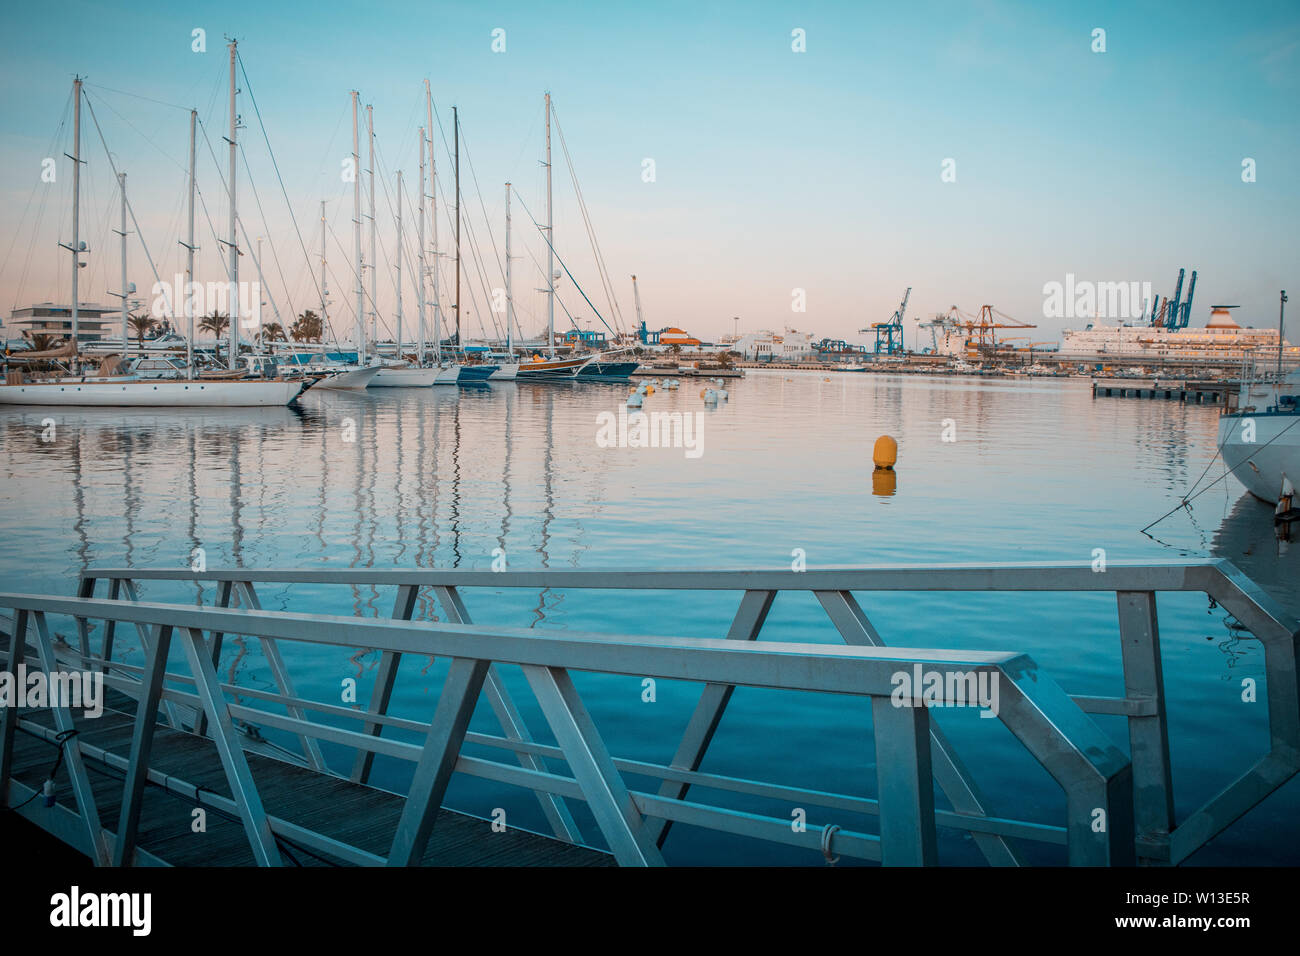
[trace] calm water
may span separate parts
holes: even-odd
[[[646,411],[703,411],[703,454],[689,459],[683,449],[598,448],[596,415],[619,408],[626,390],[615,386],[502,384],[485,388],[309,393],[299,409],[119,412],[40,410],[2,412],[0,589],[71,593],[84,566],[185,566],[200,546],[209,565],[488,568],[501,548],[511,569],[787,566],[801,548],[809,567],[851,563],[1038,560],[1087,561],[1102,547],[1108,560],[1221,555],[1236,561],[1296,613],[1297,558],[1277,555],[1269,511],[1230,478],[1145,536],[1137,530],[1173,507],[1213,457],[1218,412],[1166,402],[1091,398],[1087,380],[990,381],[912,376],[752,372],[717,410],[705,409],[692,382],[647,398]],[[1222,615],[1196,596],[1166,595],[1159,598],[1178,813],[1185,816],[1246,769],[1267,744],[1266,705],[1240,703],[1240,678],[1264,679],[1259,645],[1235,640]],[[1121,694],[1113,596],[895,595],[862,600],[889,644],[1025,651],[1072,694]],[[734,695],[703,769],[874,796],[869,708],[864,702],[743,689]],[[465,594],[476,623],[722,637],[736,606],[736,594],[676,594],[634,602],[617,593],[477,592]],[[640,678],[582,675],[577,684],[616,756],[668,761],[698,694],[698,685],[659,684],[655,703],[642,703]],[[1058,824],[1063,819],[1061,792],[999,723],[945,712],[944,726],[997,812]],[[1300,788],[1294,781],[1194,859],[1194,863],[1294,863],[1300,860]],[[379,655],[286,647],[300,693],[337,702],[341,679],[355,675],[364,703]],[[818,862],[817,856],[677,827],[664,848],[668,862]],[[263,606],[387,616],[391,591],[266,588]],[[544,830],[544,821],[531,794],[457,777],[448,803],[484,817],[501,806],[513,825]],[[838,641],[812,597],[780,595],[762,635],[770,640]],[[444,671],[437,662],[405,662],[393,711],[427,719]],[[871,443],[886,432],[900,443],[895,495],[872,494]],[[223,666],[246,686],[273,688],[262,656],[228,641]],[[521,674],[506,672],[507,682],[537,737],[550,739]],[[874,823],[811,808],[808,825],[874,829]],[[978,860],[970,842],[948,833],[940,852],[948,863]],[[401,790],[410,766],[378,760],[375,782]],[[789,817],[790,807],[701,793],[730,805]],[[193,599],[194,586],[153,585],[145,596]],[[1122,721],[1099,717],[1101,727],[1128,748]],[[485,704],[475,717],[475,730],[498,730]],[[441,608],[423,595],[417,614],[436,619]],[[350,754],[325,748],[336,769],[350,766]],[[55,422],[53,441],[41,440],[46,417]],[[589,818],[577,814],[591,840],[600,840]],[[1062,859],[1050,848],[1032,858]]]

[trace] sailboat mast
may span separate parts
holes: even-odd
[[[128,301],[127,278],[127,231],[126,182],[126,173],[122,171],[119,175],[119,182],[121,197],[120,225],[121,247],[121,319],[123,354],[123,358],[127,358],[128,338]]]
[[[510,197],[511,185],[508,181],[505,185],[505,267],[506,299],[506,347],[508,355],[512,355],[512,332],[513,310],[511,261],[511,230]]]
[[[79,271],[81,267],[79,225],[80,161],[80,126],[82,81],[78,75],[74,80],[74,124],[73,163],[73,193],[72,238],[70,249],[72,253],[72,292],[71,314],[72,340],[74,347],[79,345]]]
[[[461,324],[461,199],[459,168],[459,129],[457,108],[453,106],[454,136],[455,149],[454,158],[455,188],[455,207],[456,211],[455,226],[455,244],[456,260],[455,345],[459,349],[462,343],[460,338]]]
[[[548,337],[547,342],[549,355],[554,358],[554,256],[553,233],[552,184],[551,146],[551,98],[548,91],[545,95],[546,129],[546,163],[547,195],[547,222],[548,262],[547,279],[548,301]]]
[[[403,247],[401,210],[402,196],[402,173],[399,169],[396,174],[397,182],[396,216],[397,220],[396,289],[396,358],[400,361],[402,357],[403,332],[402,323],[402,297],[401,268]]]
[[[195,331],[194,324],[194,285],[195,281],[194,268],[195,241],[196,151],[196,136],[197,110],[192,109],[190,113],[188,228],[186,247],[186,286],[183,292],[187,324],[187,337],[186,352],[188,377],[192,379],[194,375],[194,366],[193,343]]]
[[[371,324],[370,341],[375,342],[378,351],[377,324],[377,274],[375,194],[373,108],[371,104],[366,106],[369,147],[369,214],[370,222],[369,235],[370,257],[370,310]]]
[[[359,153],[358,123],[357,118],[358,91],[351,92],[353,154],[354,214],[354,248],[356,279],[356,338],[358,342],[358,359],[361,364],[365,364],[366,350],[364,323],[364,299],[361,233]]]
[[[229,73],[229,178],[230,224],[229,238],[230,282],[229,307],[230,345],[228,367],[234,370],[237,366],[239,305],[238,286],[238,267],[236,181],[237,147],[236,138],[237,118],[236,109],[236,66],[237,42],[233,38],[229,45],[230,60]]]
[[[426,158],[425,157],[425,128],[419,128],[420,145],[419,150],[420,160],[418,188],[417,239],[418,250],[417,265],[417,284],[418,334],[417,365],[422,366],[424,361],[425,309],[425,289],[426,265],[424,239],[425,205],[424,200]]]
[[[327,248],[325,203],[322,199],[320,220],[321,224],[321,238],[322,246],[320,259],[321,271],[320,291],[321,295],[321,332],[320,339],[324,340],[328,326],[327,303],[327,282],[326,259]]]
[[[1279,316],[1277,367],[1277,380],[1279,384],[1282,382],[1282,367],[1284,324],[1284,309],[1285,303],[1289,300],[1284,289],[1280,293]]]
[[[425,79],[427,123],[425,132],[428,137],[430,216],[431,223],[432,285],[432,300],[436,354],[440,365],[442,355],[441,344],[440,277],[438,258],[438,221],[437,216],[436,157],[432,135],[433,121],[430,85]]]

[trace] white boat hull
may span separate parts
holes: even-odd
[[[460,367],[455,365],[445,368],[441,368],[437,370],[437,375],[434,381],[434,385],[454,385],[458,383],[460,372]]]
[[[284,406],[293,401],[303,389],[304,383],[296,381],[250,381],[227,382],[179,381],[145,381],[65,382],[0,385],[0,405],[108,407],[142,407],[161,406],[184,407],[237,407]]]
[[[358,390],[367,388],[378,373],[384,370],[379,367],[359,367],[344,371],[330,372],[313,387],[320,389],[345,390]]]
[[[517,376],[520,367],[518,363],[502,364],[496,372],[492,373],[490,380],[494,381],[511,380],[515,380]]]
[[[1300,414],[1293,411],[1223,415],[1219,428],[1219,446],[1226,465],[1254,496],[1275,505],[1282,495],[1284,482],[1288,480],[1294,485],[1300,484]]]
[[[425,387],[432,386],[442,370],[433,368],[403,367],[399,368],[383,368],[370,382],[368,386],[372,388],[391,387]]]

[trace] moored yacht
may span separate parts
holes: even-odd
[[[1295,485],[1300,481],[1300,369],[1277,381],[1269,382],[1243,381],[1239,393],[1220,420],[1218,442],[1225,464],[1253,495],[1271,504],[1277,504],[1283,497],[1295,495]]]

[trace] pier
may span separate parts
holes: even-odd
[[[1172,400],[1191,404],[1225,404],[1228,395],[1237,391],[1240,386],[1240,382],[1224,380],[1203,380],[1117,377],[1094,379],[1092,383],[1093,397],[1111,397]]]
[[[65,705],[1,712],[0,793],[9,807],[102,865],[304,862],[335,865],[661,865],[668,830],[677,823],[802,848],[810,864],[845,856],[891,865],[938,865],[940,828],[966,832],[990,865],[1022,865],[1026,843],[1054,845],[1070,865],[1178,865],[1300,771],[1300,692],[1295,661],[1300,628],[1259,588],[1225,560],[1163,564],[1113,563],[1101,574],[1088,565],[994,564],[776,570],[526,571],[332,568],[261,570],[91,569],[75,595],[0,593],[8,669],[101,673],[109,698],[104,716],[91,720]],[[1176,818],[1156,601],[1158,592],[1202,593],[1229,611],[1264,651],[1270,744],[1247,771],[1199,808]],[[1119,654],[1124,688],[1114,696],[1070,695],[1021,651],[994,647],[971,652],[891,647],[872,624],[858,594],[1019,591],[1029,600],[1064,591],[1113,593],[1119,625]],[[867,698],[875,747],[873,793],[838,793],[701,771],[701,765],[736,686]],[[726,634],[691,637],[593,633],[473,624],[465,595],[516,588],[560,590],[572,601],[592,590],[732,592],[739,603]],[[979,762],[956,755],[940,727],[945,707],[970,706],[965,689],[996,681],[1001,703],[993,715],[1057,783],[1066,797],[1063,819],[1022,820],[1013,807],[991,807],[970,770]],[[700,683],[698,703],[667,764],[614,757],[573,682],[572,671]],[[369,701],[354,708],[299,695],[280,646],[374,649],[382,654]],[[533,793],[552,832],[505,830],[442,806],[452,775],[465,774]],[[813,594],[843,644],[759,641],[774,598],[791,590]],[[426,723],[388,714],[401,662],[411,655],[451,662]],[[257,642],[275,680],[274,692],[223,683],[215,670],[223,642],[237,635]],[[320,587],[359,587],[392,592],[388,618],[313,614]],[[556,744],[535,740],[500,674],[504,667],[520,667]],[[897,704],[897,675],[924,672],[950,675],[920,707]],[[396,795],[369,782],[376,755],[414,764],[408,792]],[[144,588],[189,586],[212,585],[213,605],[142,600]],[[238,731],[240,723],[291,734],[299,751],[281,753]],[[762,798],[777,810],[745,813],[706,798],[708,792]],[[139,637],[145,662],[129,666],[113,653],[119,627]],[[502,726],[499,735],[470,732],[470,717],[482,697]],[[1089,715],[1120,715],[1127,724],[1128,756]],[[212,842],[192,837],[189,820],[200,807],[214,820]],[[258,591],[271,587],[302,609],[263,610]],[[436,598],[442,620],[412,620],[420,595]],[[320,745],[352,754],[349,766],[326,762]],[[807,828],[791,827],[791,808],[809,808]],[[846,814],[876,821],[870,828],[840,827]],[[179,644],[185,668],[168,671],[169,649]],[[464,754],[467,744],[493,749],[501,760]],[[1215,746],[1245,749],[1228,728]],[[52,806],[45,807],[40,788],[53,773]],[[628,778],[658,781],[636,790]],[[843,761],[871,762],[853,751]],[[584,804],[584,827],[572,811]]]

